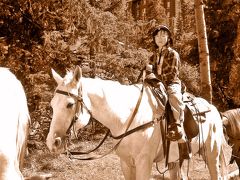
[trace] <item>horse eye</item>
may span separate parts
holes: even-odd
[[[67,108],[72,108],[74,104],[75,103],[68,103]]]

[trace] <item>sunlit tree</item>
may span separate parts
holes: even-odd
[[[204,8],[203,6],[204,4],[202,0],[195,0],[195,12],[196,26],[198,37],[199,60],[200,62],[200,69],[201,89],[201,93],[202,97],[209,101],[211,104],[212,100],[212,90],[210,72],[209,52],[207,39],[206,26],[204,12]]]

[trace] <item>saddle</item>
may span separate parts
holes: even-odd
[[[184,120],[183,127],[184,125],[184,130],[188,139],[191,139],[197,136],[199,132],[199,123],[204,123],[206,120],[206,113],[211,111],[209,106],[204,99],[198,98],[191,94],[187,92],[186,91],[183,95],[183,101],[185,105],[184,114]]]
[[[184,113],[184,117],[183,128],[187,137],[189,143],[179,144],[180,164],[182,164],[183,160],[184,159],[188,159],[190,158],[188,153],[192,152],[191,151],[191,148],[190,143],[192,138],[196,137],[199,133],[199,125],[200,123],[204,123],[206,120],[206,116],[205,114],[210,111],[210,109],[209,105],[204,99],[198,98],[191,94],[192,93],[184,92],[183,95],[183,101],[185,105]],[[165,105],[166,128],[167,130],[168,125],[175,121],[174,119],[172,110],[170,104],[167,99],[167,97],[163,98],[166,93],[167,92],[163,92],[163,89],[156,88],[152,87],[152,91],[155,97]],[[170,142],[168,141],[166,144],[166,139],[163,139],[163,145],[165,150],[163,151],[168,152],[169,150],[169,146]],[[168,157],[168,153],[164,155],[166,155],[166,163],[167,165]]]
[[[197,136],[199,132],[199,123],[203,123],[207,120],[206,119],[205,113],[210,112],[210,107],[205,103],[201,101],[205,101],[196,97],[190,93],[184,91],[183,96],[183,101],[185,105],[184,114],[184,118],[183,127],[186,135],[189,140]],[[165,90],[161,89],[162,88],[153,87],[151,89],[156,99],[157,98],[164,106],[165,104],[165,115],[167,123],[168,124],[175,122],[171,108],[166,96],[166,92],[162,92]]]

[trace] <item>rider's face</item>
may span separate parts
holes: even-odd
[[[155,38],[155,42],[159,48],[161,48],[167,44],[168,40],[168,35],[169,37],[168,32],[164,31],[159,31],[155,37],[153,38]]]

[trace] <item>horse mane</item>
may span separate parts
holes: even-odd
[[[240,137],[240,108],[236,108],[238,109],[234,109],[223,112],[222,115],[228,119],[230,126],[231,131],[230,131],[232,136],[238,138],[236,137]]]
[[[119,86],[125,87],[134,86],[138,88],[139,88],[138,84],[122,84],[118,81],[117,80],[105,79],[102,78],[97,76],[93,78],[84,77],[84,76],[81,78],[95,81],[95,83],[104,84],[102,83],[112,86],[112,85],[120,87]],[[63,79],[63,81],[64,85],[65,85],[69,84],[72,80],[74,75],[74,69],[67,69],[66,74]]]
[[[73,77],[73,70],[70,70],[68,69],[65,76],[64,75],[63,81],[64,85],[67,85],[68,84],[72,81]]]

